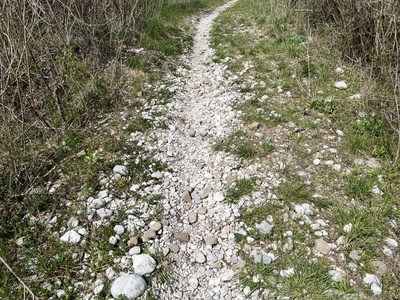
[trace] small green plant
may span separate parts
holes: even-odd
[[[233,153],[242,158],[248,159],[253,158],[256,156],[257,152],[255,148],[251,143],[247,142],[243,142],[233,148]]]
[[[371,195],[373,186],[375,185],[376,181],[376,179],[370,174],[358,174],[358,172],[354,172],[347,177],[348,182],[347,189],[347,195],[348,195],[357,200],[367,200],[370,195]]]
[[[380,118],[376,117],[372,117],[372,118],[363,119],[358,121],[353,124],[352,129],[355,134],[361,135],[366,134],[370,134],[374,136],[378,136],[382,134],[383,132],[387,127],[387,122],[384,120]]]
[[[277,190],[278,197],[286,203],[306,203],[311,201],[314,190],[312,186],[304,183],[298,178],[294,178],[288,180],[280,185]]]
[[[320,112],[327,114],[331,114],[335,113],[336,109],[336,104],[334,100],[330,99],[322,99],[321,97],[317,97],[313,99],[310,104],[310,108],[315,109]]]
[[[294,271],[292,276],[284,277],[282,280],[282,292],[284,295],[296,298],[311,298],[319,296],[331,288],[332,282],[331,276],[328,274],[329,268],[325,262],[320,261],[316,262],[310,262],[309,260],[300,258],[300,260],[296,260],[292,266]]]
[[[252,195],[250,194],[254,191],[254,187],[253,180],[251,179],[239,179],[234,186],[228,189],[226,196],[226,201],[231,202],[235,202],[239,200],[242,197],[246,195]]]

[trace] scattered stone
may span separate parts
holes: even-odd
[[[389,246],[395,248],[399,247],[398,246],[398,244],[396,240],[390,238],[386,238],[386,240],[385,240],[388,245]]]
[[[379,279],[378,278],[375,274],[371,274],[367,273],[363,279],[363,282],[367,284],[371,284],[371,288],[372,292],[376,295],[380,295],[382,292],[381,284]]]
[[[344,90],[348,88],[348,87],[345,81],[343,80],[344,81],[339,81],[334,84],[334,87],[340,90]]]
[[[234,277],[235,273],[233,270],[229,269],[228,269],[224,271],[223,271],[221,275],[221,281],[224,282],[229,281]]]
[[[141,252],[141,248],[138,246],[134,246],[136,247],[132,247],[129,251],[129,253],[128,251],[129,255],[133,256],[134,255],[140,254]]]
[[[349,223],[349,224],[344,225],[343,230],[344,232],[349,233],[350,233],[353,227],[353,224]]]
[[[249,129],[254,131],[258,129],[260,125],[258,122],[253,122],[253,123],[249,125]]]
[[[233,183],[237,181],[237,177],[232,175],[227,175],[225,179],[226,179],[226,180],[229,184]]]
[[[328,243],[326,242],[321,238],[316,240],[315,241],[315,247],[317,251],[325,255],[329,254],[330,250],[330,247]]]
[[[156,238],[156,232],[153,230],[151,229],[149,229],[144,232],[142,237],[143,241],[148,241]]]
[[[343,75],[344,73],[344,72],[343,68],[339,67],[337,68],[336,69],[336,73],[339,75]]]
[[[209,195],[211,191],[211,187],[209,186],[207,186],[200,194],[200,198],[203,199],[207,198]]]
[[[288,278],[294,275],[294,268],[290,268],[286,270],[281,270],[280,272],[280,276],[283,277]]]
[[[134,236],[130,237],[130,238],[127,243],[128,246],[134,246],[138,245],[139,242],[138,237]]]
[[[161,179],[163,177],[163,173],[159,171],[153,173],[152,172],[151,177],[157,179]]]
[[[190,238],[189,234],[186,232],[179,231],[174,233],[174,237],[180,241],[181,243],[185,243],[189,242]]]
[[[188,280],[190,286],[193,288],[197,288],[199,283],[198,284],[198,279],[194,277],[189,278],[189,282]]]
[[[135,274],[129,275],[123,275],[119,277],[112,283],[111,288],[111,294],[115,299],[121,296],[127,299],[135,299],[143,294],[147,287],[146,281],[140,276]]]
[[[106,276],[109,280],[113,279],[115,275],[115,272],[112,267],[109,267],[105,272]]]
[[[204,238],[206,245],[214,246],[215,245],[218,243],[218,239],[214,236],[208,236]]]
[[[105,208],[101,208],[97,210],[96,209],[96,214],[102,219],[109,217],[111,217],[113,215],[113,211],[109,209]]]
[[[207,212],[207,208],[205,207],[200,207],[198,210],[198,214],[201,215],[205,215]]]
[[[112,236],[110,237],[108,242],[113,245],[116,245],[118,243],[118,239],[114,236]]]
[[[343,279],[343,273],[341,271],[335,270],[331,270],[328,272],[334,282],[341,282]]]
[[[173,254],[174,252],[175,254],[179,252],[180,249],[179,246],[174,243],[170,243],[169,246],[169,248]]]
[[[321,162],[321,160],[317,158],[318,159],[314,159],[313,162],[314,165],[319,165]]]
[[[192,198],[189,192],[188,191],[184,191],[186,192],[183,192],[181,196],[184,201],[187,202],[193,201],[192,200]]]
[[[206,261],[206,257],[205,256],[201,251],[197,250],[196,252],[195,250],[194,257],[195,261],[198,263],[204,263]]]
[[[188,133],[189,137],[195,137],[196,131],[194,130],[190,130]]]
[[[372,265],[374,270],[377,275],[378,276],[382,277],[386,272],[387,274],[388,269],[387,265],[383,262],[379,260],[373,260],[372,262],[371,260],[371,265]]]
[[[220,202],[224,201],[225,197],[222,192],[218,192],[214,194],[214,200],[218,202]]]
[[[79,243],[81,239],[81,235],[79,235],[76,231],[72,230],[68,231],[59,239],[63,242],[72,243],[70,244],[75,244]]]
[[[359,261],[361,259],[361,255],[359,250],[352,250],[349,254],[349,256],[352,260],[357,261]]]
[[[149,228],[154,231],[157,232],[162,229],[163,226],[161,222],[156,222],[152,221],[149,225]]]
[[[196,222],[197,222],[198,216],[196,212],[190,212],[188,216],[188,220],[190,224],[192,224]]]
[[[147,254],[138,254],[140,255],[136,255],[132,256],[132,265],[134,269],[135,274],[142,275],[144,275],[152,273],[155,269],[157,264],[153,257]]]
[[[113,171],[115,174],[126,175],[128,172],[127,167],[122,165],[116,165],[113,169]]]
[[[114,227],[114,231],[116,234],[121,235],[125,232],[125,228],[121,225],[115,225]]]
[[[263,221],[260,223],[255,225],[256,229],[258,229],[260,233],[264,234],[268,234],[272,231],[273,227],[274,226],[265,221]]]

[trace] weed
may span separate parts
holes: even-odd
[[[316,109],[317,110],[323,113],[327,114],[331,114],[335,113],[336,109],[336,104],[334,100],[330,99],[322,99],[321,97],[317,97],[313,99],[310,104],[310,108]]]
[[[252,179],[239,179],[235,184],[233,187],[229,188],[226,194],[226,201],[231,202],[235,202],[239,200],[242,197],[246,195],[251,195],[251,194],[254,190],[254,184]]]
[[[351,174],[350,174],[347,179],[348,179],[347,194],[357,200],[367,200],[367,198],[371,195],[373,186],[375,185],[376,181],[376,180],[373,176],[368,174],[366,175],[361,175],[356,172]]]
[[[308,203],[312,199],[312,195],[314,191],[312,186],[307,184],[303,183],[300,178],[294,178],[288,180],[282,184],[278,187],[277,192],[278,197],[286,203]]]

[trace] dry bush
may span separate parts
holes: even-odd
[[[119,70],[117,66],[106,75],[105,69],[110,66],[109,62],[116,59],[124,45],[131,45],[135,43],[137,26],[144,19],[158,10],[165,0],[116,0],[112,1],[100,0],[3,0],[0,5],[0,132],[0,144],[0,198],[23,196],[28,193],[37,180],[51,168],[55,150],[68,134],[84,127],[101,110],[109,107],[117,98]]]

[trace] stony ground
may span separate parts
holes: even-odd
[[[214,52],[210,47],[210,33],[214,19],[223,11],[238,1],[234,0],[196,21],[196,34],[191,52],[179,58],[175,72],[166,76],[164,83],[156,86],[148,84],[145,90],[154,96],[144,110],[138,110],[142,119],[153,123],[155,127],[149,131],[132,130],[124,147],[144,150],[152,155],[146,170],[132,170],[133,166],[149,160],[137,150],[121,158],[121,163],[113,166],[112,174],[101,175],[99,194],[81,198],[83,207],[58,231],[62,242],[89,246],[99,227],[112,227],[104,236],[108,250],[104,253],[93,249],[74,252],[71,257],[82,261],[82,268],[77,272],[88,275],[88,281],[75,282],[71,287],[63,288],[59,280],[50,279],[43,283],[44,288],[57,290],[53,299],[65,297],[73,290],[84,299],[109,299],[109,291],[114,298],[122,295],[132,299],[138,297],[153,299],[283,299],[289,289],[301,289],[294,299],[308,298],[300,293],[316,283],[321,290],[321,299],[358,298],[379,297],[384,288],[379,280],[391,267],[388,262],[398,260],[397,242],[395,236],[388,236],[378,250],[382,258],[373,260],[371,269],[363,269],[362,250],[342,251],[349,242],[347,234],[357,226],[352,219],[333,220],[327,207],[331,205],[327,199],[341,192],[329,188],[324,182],[328,176],[335,178],[336,174],[350,174],[356,167],[371,170],[380,168],[379,162],[372,158],[350,158],[340,151],[344,137],[343,128],[333,128],[324,114],[306,113],[296,120],[281,122],[291,105],[292,94],[281,87],[267,87],[265,82],[247,73],[255,67],[248,61],[243,62],[239,73],[232,73],[227,66],[236,58],[226,57],[219,62],[214,62]],[[265,122],[254,121],[243,123],[242,118],[246,112],[237,108],[255,98],[255,93],[242,91],[257,86],[266,90],[265,94],[256,96],[255,114]],[[133,172],[143,172],[143,180],[130,186],[128,191],[118,187],[130,180]],[[106,265],[96,268],[95,260],[105,256],[111,258]],[[350,286],[362,286],[369,292],[349,293]],[[126,111],[121,113],[121,119],[126,120],[137,117]],[[47,220],[48,226],[57,226],[57,216]],[[372,194],[379,195],[383,192],[374,184]],[[116,133],[106,120],[103,129]],[[267,103],[272,108],[266,111],[257,104]],[[261,158],[253,159],[255,152],[263,153]],[[238,31],[252,30],[239,25]],[[96,152],[87,159],[96,160]],[[269,97],[273,88],[276,97]],[[392,220],[393,229],[397,227],[396,221]],[[294,103],[292,109],[299,109]],[[314,270],[313,264],[320,266]]]

